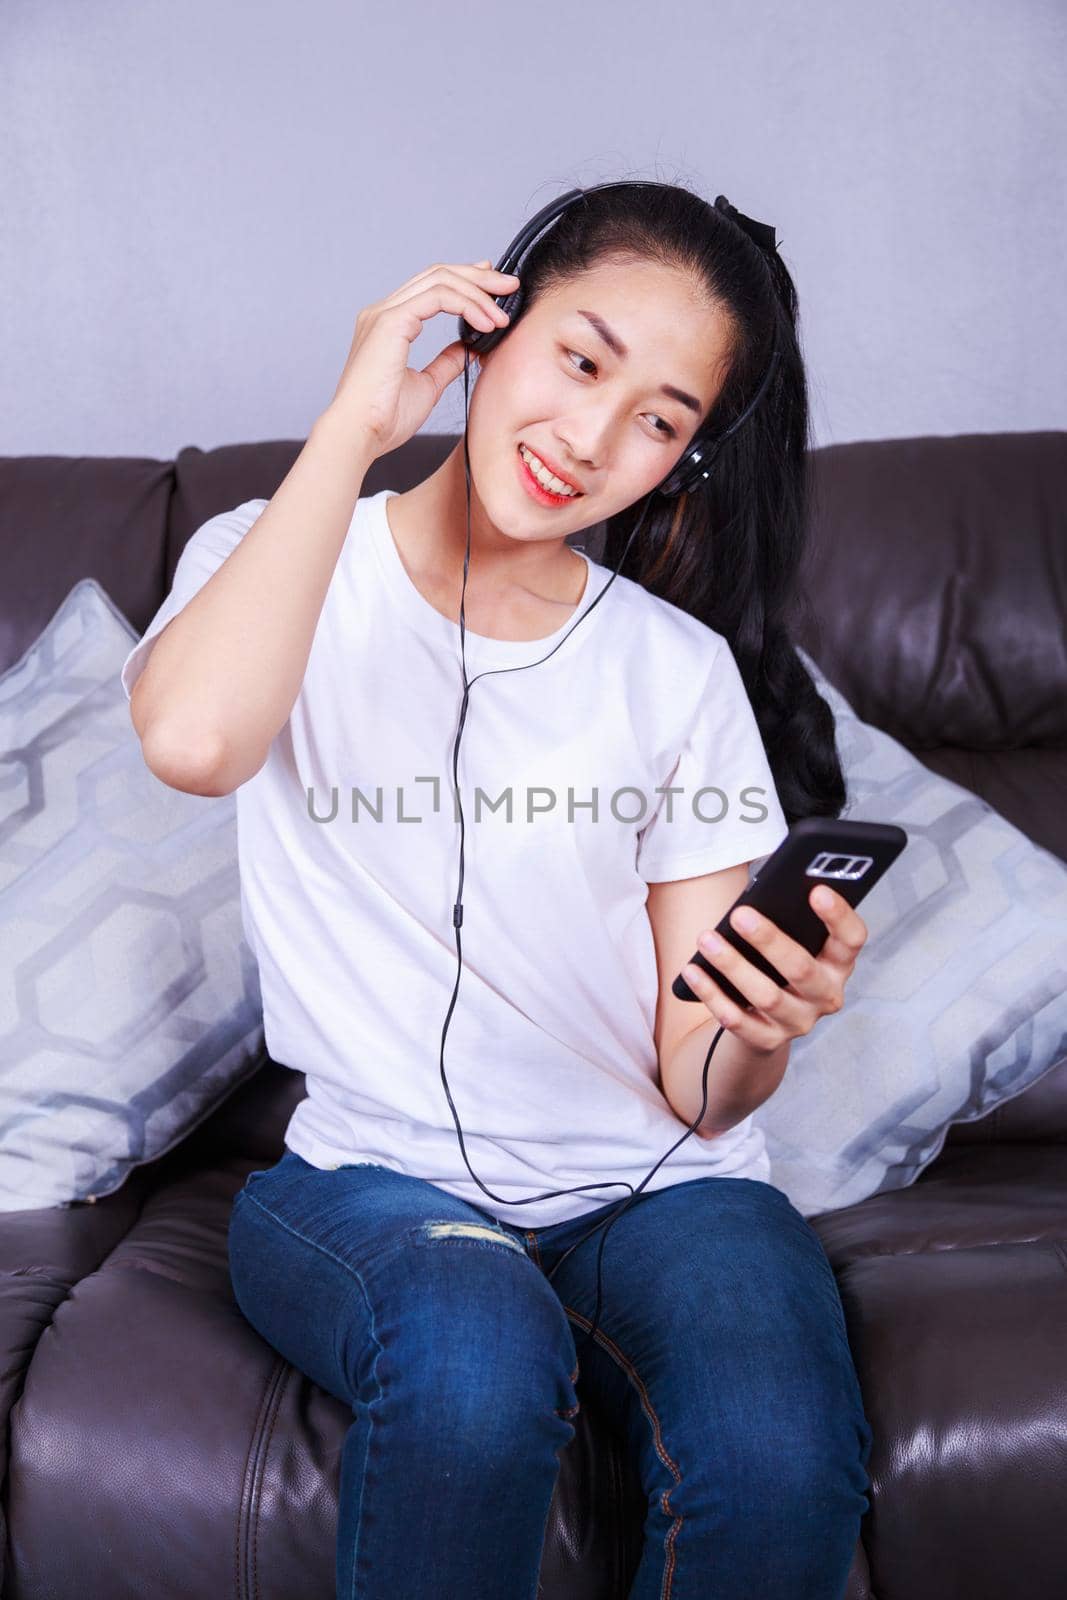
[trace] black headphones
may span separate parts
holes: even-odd
[[[452,917],[457,951],[457,977],[441,1034],[440,1073],[457,1131],[463,1159],[479,1189],[501,1204],[525,1204],[596,1188],[624,1186],[632,1191],[607,1218],[602,1218],[568,1248],[546,1276],[550,1281],[573,1250],[600,1227],[605,1227],[597,1255],[597,1289],[594,1319],[582,1345],[582,1351],[598,1331],[601,1303],[601,1264],[607,1231],[624,1209],[634,1202],[667,1157],[697,1129],[707,1109],[707,1078],[711,1057],[724,1030],[720,1024],[708,1050],[703,1069],[703,1101],[696,1119],[635,1189],[627,1180],[610,1180],[509,1200],[494,1194],[475,1174],[466,1154],[461,1125],[448,1085],[444,1065],[444,1042],[458,990],[462,966],[461,936],[465,825],[458,783],[458,748],[466,717],[470,688],[479,678],[506,671],[526,670],[540,661],[517,667],[491,669],[468,681],[466,669],[464,599],[470,559],[470,470],[467,430],[469,356],[464,365],[465,422],[464,438],[467,490],[467,544],[459,618],[462,671],[464,691],[453,750],[453,786],[460,823],[459,881]],[[620,570],[633,540],[642,527],[655,494],[672,496],[698,488],[709,479],[718,448],[751,415],[766,391],[780,355],[776,344],[758,390],[737,419],[722,433],[711,438],[699,432],[664,480],[649,492],[616,570],[593,602],[542,660],[554,653],[603,598]],[[602,189],[633,186],[628,183],[606,183],[589,190],[572,189],[537,213],[511,242],[497,266],[500,272],[513,272],[534,240],[569,206]],[[459,320],[460,338],[472,353],[487,354],[516,323],[524,303],[524,286],[496,300],[511,317],[507,327],[486,331],[476,330],[461,316]],[[775,248],[774,229],[746,218],[721,195],[715,205],[740,225],[761,249]]]
[[[779,352],[776,344],[755,394],[738,417],[720,434],[712,436],[700,430],[654,492],[669,498],[698,488],[710,478],[712,464],[720,446],[739,428],[759,403],[768,387],[779,360]],[[522,276],[518,269],[532,245],[564,211],[590,194],[618,188],[648,187],[658,188],[663,186],[642,179],[636,183],[610,182],[583,189],[571,189],[543,208],[517,234],[497,264],[497,271]],[[518,290],[495,298],[510,320],[505,327],[487,331],[474,329],[463,316],[458,317],[459,337],[476,355],[487,354],[512,329],[522,312],[526,297],[525,285],[521,281]],[[715,208],[732,218],[764,251],[777,249],[774,228],[754,221],[738,211],[721,195],[715,200]]]

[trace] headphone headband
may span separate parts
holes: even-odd
[[[777,344],[771,354],[767,368],[753,397],[734,421],[722,433],[711,436],[699,431],[655,492],[669,498],[699,488],[710,478],[714,460],[720,447],[752,415],[767,389],[780,359]],[[661,188],[661,184],[648,180],[616,180],[584,188],[571,189],[545,206],[528,221],[510,243],[497,264],[497,270],[504,273],[514,273],[532,245],[564,211],[588,195],[612,189],[640,187]],[[512,327],[524,304],[524,288],[522,283],[516,291],[496,298],[511,320],[507,327],[486,331],[474,329],[462,315],[458,319],[460,339],[476,354],[487,354]],[[751,229],[763,229],[761,247],[776,248],[773,229],[745,218]],[[715,208],[737,220],[741,215],[720,195]]]

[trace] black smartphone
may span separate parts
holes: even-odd
[[[793,824],[786,838],[766,860],[717,925],[715,931],[749,961],[783,988],[789,983],[758,949],[748,943],[730,924],[730,916],[737,907],[749,904],[816,957],[828,937],[828,928],[807,901],[816,883],[825,883],[856,908],[906,846],[908,836],[903,828],[891,824],[811,817]],[[720,986],[729,999],[746,1011],[752,1009],[752,1003],[698,950],[690,960]],[[683,1001],[700,1001],[680,973],[672,983],[672,993]]]

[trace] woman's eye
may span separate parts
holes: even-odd
[[[663,424],[655,430],[661,432],[665,438],[672,439],[676,437],[676,430],[662,419],[657,417],[655,422]],[[580,362],[584,362],[596,371],[595,363],[589,358],[574,350],[566,350],[567,357],[576,356]]]
[[[666,438],[672,439],[676,437],[676,431],[671,425],[666,423],[663,419],[656,417],[657,423],[662,423],[662,427],[656,430],[663,433]]]
[[[567,351],[567,355],[576,355],[579,361],[583,361],[595,370],[595,363],[592,362],[591,359],[583,356],[578,352],[574,351]]]

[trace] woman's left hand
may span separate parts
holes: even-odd
[[[754,1008],[746,1012],[730,1001],[713,979],[689,962],[681,974],[717,1021],[755,1053],[769,1055],[794,1038],[808,1034],[821,1017],[841,1011],[844,1001],[844,988],[869,933],[859,914],[841,895],[824,885],[813,888],[808,902],[830,932],[817,958],[768,918],[749,907],[736,908],[730,917],[730,925],[788,981],[784,989],[724,940],[718,949],[711,948],[714,930],[706,930],[697,941],[702,954],[744,995]],[[743,924],[747,914],[757,919],[751,929]]]

